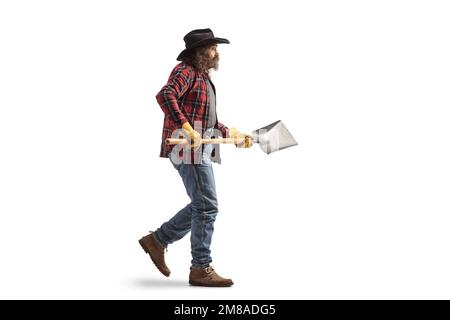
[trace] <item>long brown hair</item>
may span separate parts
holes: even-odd
[[[182,61],[187,64],[191,65],[191,66],[198,71],[202,73],[209,73],[210,65],[210,61],[205,53],[212,44],[209,44],[195,49],[181,58]]]

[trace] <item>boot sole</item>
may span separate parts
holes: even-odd
[[[170,273],[166,274],[159,268],[151,254],[147,247],[142,239],[141,240],[140,238],[139,243],[144,251],[145,253],[149,254],[150,257],[152,261],[155,266],[164,276],[169,277]]]
[[[233,283],[229,284],[207,284],[190,280],[189,279],[189,284],[193,286],[213,287],[230,287],[234,284]]]

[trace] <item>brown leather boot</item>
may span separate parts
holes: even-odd
[[[170,275],[170,271],[165,262],[164,256],[164,252],[165,248],[157,241],[153,233],[152,233],[140,239],[139,242],[145,252],[149,254],[151,259],[160,272],[167,277]]]
[[[219,276],[211,266],[204,268],[191,268],[189,279],[189,284],[196,286],[219,287],[228,287],[233,285],[233,281],[230,279],[226,279]]]

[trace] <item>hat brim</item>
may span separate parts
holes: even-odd
[[[185,49],[178,55],[177,60],[180,61],[185,55],[189,53],[193,50],[200,47],[207,45],[213,44],[217,44],[221,43],[228,44],[230,43],[229,40],[228,40],[224,38],[214,38],[210,39],[205,39],[197,42],[190,46],[189,48]]]

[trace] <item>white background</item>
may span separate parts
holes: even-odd
[[[450,163],[449,137],[450,105],[450,9],[447,1],[159,1],[1,1],[0,12],[0,298],[167,299],[387,299],[450,299],[449,217]],[[175,58],[184,46],[182,38],[191,29],[211,27],[217,36],[229,38],[231,45],[220,45],[221,66],[212,76],[217,88],[219,120],[247,132],[281,119],[299,142],[298,146],[268,156],[256,147],[244,151],[227,145],[222,148],[223,165],[215,167],[220,210],[212,247],[215,268],[221,275],[234,278],[235,287],[224,289],[188,287],[190,250],[188,237],[170,246],[166,259],[173,272],[169,280],[160,275],[136,240],[161,224],[189,201],[178,175],[167,160],[158,158],[163,115],[154,98],[176,63]]]

